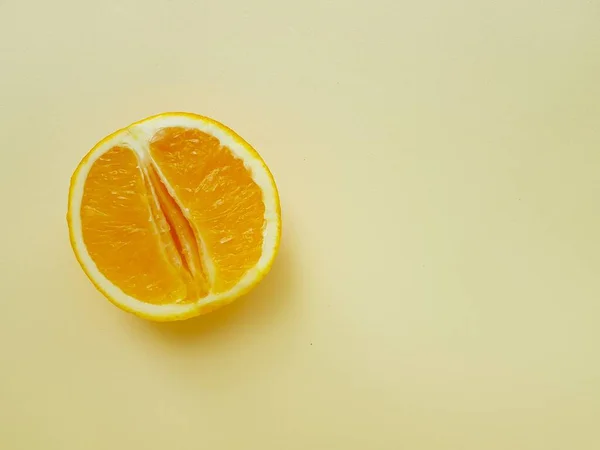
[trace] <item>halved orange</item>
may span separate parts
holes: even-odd
[[[209,118],[189,113],[165,113],[142,120],[118,131],[99,142],[81,161],[71,179],[67,217],[71,242],[78,261],[93,284],[116,306],[145,318],[155,320],[179,320],[205,313],[230,302],[248,291],[264,277],[271,267],[280,242],[281,218],[278,192],[271,173],[257,152],[231,129]]]

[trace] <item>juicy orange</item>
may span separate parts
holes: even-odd
[[[69,194],[68,220],[71,242],[78,261],[94,285],[114,304],[139,316],[155,320],[178,320],[204,313],[230,302],[255,286],[270,269],[280,241],[281,219],[278,192],[271,173],[256,151],[232,130],[210,118],[186,113],[166,113],[139,121],[103,139],[85,156],[73,174]]]

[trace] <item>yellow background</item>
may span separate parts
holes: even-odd
[[[376,449],[447,450],[590,450],[600,448],[600,327],[600,2],[579,0],[445,0],[163,1],[159,0],[41,1],[0,0],[0,191],[2,208],[0,270],[0,447],[4,450],[196,449],[325,450]],[[207,114],[233,127],[259,150],[273,171],[282,196],[284,232],[281,250],[271,274],[251,295],[222,311],[186,323],[152,324],[119,311],[97,293],[78,266],[69,245],[65,218],[69,177],[81,157],[104,135],[145,116],[173,109]]]

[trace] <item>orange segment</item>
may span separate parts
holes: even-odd
[[[168,127],[158,132],[150,141],[150,155],[180,204],[187,212],[193,228],[203,243],[214,266],[214,276],[213,292],[223,292],[236,284],[250,267],[256,264],[261,255],[265,209],[261,190],[255,182],[241,160],[234,157],[230,149],[221,145],[218,139],[199,130],[179,127]]]
[[[142,301],[152,303],[167,303],[180,301],[186,297],[187,289],[181,269],[181,261],[169,234],[169,230],[159,209],[155,207],[155,201],[148,189],[136,154],[131,149],[121,146],[116,146],[107,151],[94,162],[85,181],[81,210],[82,237],[89,254],[102,274],[125,293]]]
[[[160,179],[154,168],[150,165],[147,169],[149,183],[168,224],[175,247],[181,256],[181,260],[184,266],[184,268],[192,279],[188,287],[190,290],[188,297],[195,299],[201,298],[208,294],[210,288],[209,283],[202,261],[198,240],[190,224],[175,201],[170,195],[166,187]]]

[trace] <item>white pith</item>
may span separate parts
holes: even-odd
[[[70,194],[70,204],[68,216],[73,247],[81,263],[92,280],[112,301],[125,309],[151,319],[173,319],[192,316],[199,312],[207,305],[214,303],[226,303],[244,293],[262,277],[270,267],[279,242],[280,223],[278,193],[271,176],[262,159],[254,152],[250,150],[241,138],[231,131],[202,116],[169,114],[150,118],[132,125],[116,133],[103,141],[82,161],[72,182]],[[265,219],[263,231],[263,243],[261,256],[255,266],[249,269],[236,285],[228,291],[216,294],[211,293],[194,303],[176,303],[157,305],[142,302],[126,294],[108,280],[99,270],[89,254],[82,238],[81,219],[80,213],[85,181],[92,166],[99,157],[116,145],[124,145],[134,150],[143,164],[150,164],[148,148],[148,144],[157,131],[166,127],[196,128],[215,137],[243,162],[255,182],[262,190],[265,209]],[[200,241],[204,263],[210,280],[214,276],[214,268],[201,239]],[[183,208],[158,167],[153,165],[170,194],[180,207],[185,216],[189,219],[187,211]]]

